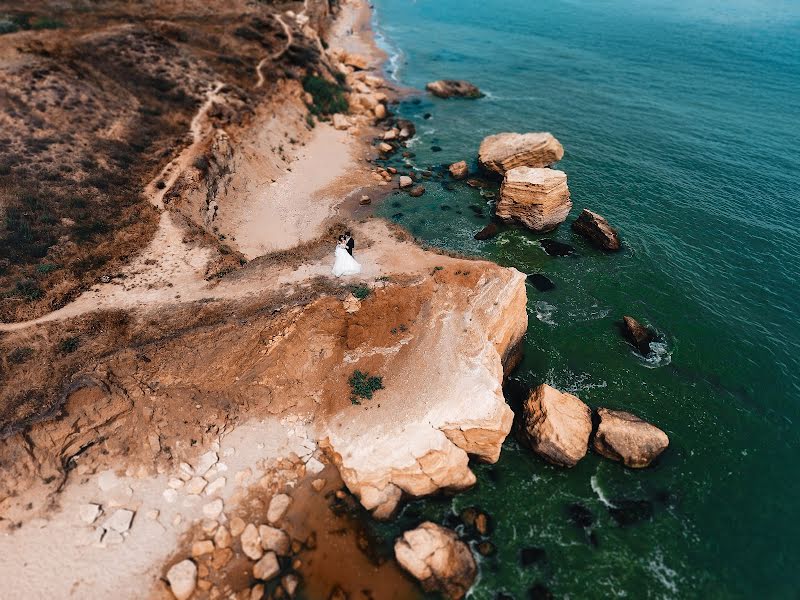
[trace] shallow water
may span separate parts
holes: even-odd
[[[431,244],[490,258],[528,273],[545,273],[556,289],[543,293],[528,285],[529,327],[525,359],[508,392],[544,382],[574,392],[590,405],[626,408],[664,428],[672,446],[654,468],[635,472],[590,454],[573,470],[555,469],[519,447],[510,437],[497,466],[477,466],[479,485],[452,500],[440,499],[411,503],[398,523],[383,528],[390,535],[424,517],[445,521],[448,513],[478,504],[493,517],[496,527],[491,537],[499,552],[484,560],[474,598],[494,598],[501,590],[520,600],[536,582],[546,586],[556,597],[796,597],[799,525],[796,516],[799,485],[795,463],[800,444],[800,221],[795,216],[800,196],[800,5],[794,1],[508,0],[465,4],[454,0],[376,0],[375,23],[392,58],[387,69],[400,83],[419,88],[434,78],[466,78],[479,85],[488,95],[478,101],[440,100],[421,94],[407,100],[397,110],[415,121],[418,131],[411,161],[418,170],[467,158],[473,168],[482,137],[500,131],[551,131],[567,149],[558,167],[568,173],[574,206],[569,223],[584,206],[607,217],[623,234],[624,251],[610,256],[592,249],[565,226],[545,237],[506,227],[498,237],[483,243],[472,238],[489,221],[490,206],[479,191],[458,182],[450,192],[432,177],[423,197],[391,196],[378,210]],[[653,325],[665,338],[656,358],[647,362],[623,342],[614,326],[624,313]],[[548,257],[538,239],[549,236],[577,249],[571,257]],[[569,519],[569,505],[580,503],[594,515],[588,530]],[[526,547],[544,548],[546,559],[522,568],[518,555]],[[626,515],[640,520],[621,526]]]

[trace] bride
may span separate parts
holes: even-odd
[[[344,236],[339,236],[335,251],[335,261],[332,272],[336,277],[340,277],[344,275],[354,275],[360,273],[361,269],[361,265],[350,255],[347,249],[346,240]]]

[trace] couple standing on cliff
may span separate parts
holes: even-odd
[[[348,275],[355,275],[361,272],[361,266],[353,257],[353,251],[355,244],[354,239],[349,231],[347,231],[338,237],[337,244],[335,250],[335,261],[332,272],[336,277]]]

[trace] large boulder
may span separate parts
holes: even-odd
[[[439,592],[452,599],[463,598],[475,580],[477,569],[474,558],[468,546],[458,538],[454,532],[431,522],[424,522],[417,528],[406,532],[395,543],[395,555],[400,565],[413,576],[420,581],[424,589],[429,592]]]
[[[542,384],[531,392],[523,407],[524,419],[524,434],[533,450],[548,461],[555,465],[571,467],[584,457],[588,449],[588,443],[592,428],[591,412],[588,406],[575,396],[558,390],[546,384]]]
[[[619,250],[621,246],[618,233],[615,229],[611,227],[606,219],[600,215],[587,209],[583,209],[578,218],[573,222],[571,226],[573,230],[589,240],[593,245],[601,249],[611,251],[615,251]]]
[[[665,432],[653,425],[628,412],[599,408],[597,412],[599,419],[599,425],[594,438],[593,447],[601,455],[611,459],[623,462],[627,466],[633,468],[641,468],[649,466],[669,445],[669,439]]]
[[[482,97],[483,96],[478,87],[468,81],[456,80],[437,80],[427,84],[426,89],[434,95],[441,98],[448,98],[457,97],[473,99]]]
[[[536,232],[546,232],[554,229],[565,220],[572,206],[566,174],[561,171],[544,168],[517,167],[506,172],[505,178],[500,189],[500,197],[496,206],[496,217],[504,221],[519,223]]]
[[[177,600],[187,600],[193,593],[196,587],[197,573],[197,567],[193,561],[186,559],[172,566],[167,572],[166,577],[170,585],[170,589]]]
[[[486,137],[482,142],[479,149],[479,162],[484,169],[502,177],[508,170],[521,166],[534,167],[547,167],[558,161],[563,157],[564,151],[559,141],[551,134],[546,132],[521,133],[500,133]]]
[[[648,356],[651,352],[650,343],[656,340],[657,336],[653,330],[641,324],[635,318],[628,316],[624,316],[622,323],[622,332],[624,336],[637,350],[642,356]]]

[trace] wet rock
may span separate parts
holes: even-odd
[[[407,140],[414,137],[416,133],[416,128],[413,122],[409,120],[403,119],[397,119],[396,126],[399,131],[398,137],[402,140]]]
[[[541,239],[540,244],[545,251],[550,256],[568,256],[574,254],[575,250],[573,246],[565,243],[550,239]]]
[[[552,593],[545,585],[541,583],[537,583],[529,589],[528,596],[529,600],[552,600],[554,597]]]
[[[272,579],[280,573],[280,568],[276,554],[273,552],[268,552],[253,566],[253,576],[258,579],[265,581]]]
[[[425,120],[429,120],[432,116],[432,114],[430,113],[425,113],[423,116],[423,117]]]
[[[267,514],[267,519],[271,524],[275,524],[282,519],[291,503],[291,498],[285,494],[277,494],[271,499]]]
[[[265,525],[260,525],[258,530],[261,541],[262,548],[267,551],[272,551],[281,556],[285,556],[289,554],[291,543],[289,536],[283,531],[277,528]]]
[[[635,319],[629,316],[624,316],[622,323],[622,332],[624,336],[637,350],[637,351],[645,357],[651,353],[650,343],[657,339],[656,333],[651,329],[641,324]]]
[[[496,553],[496,547],[491,542],[487,541],[482,541],[477,545],[477,549],[479,553],[483,556],[490,556]]]
[[[415,186],[409,191],[409,195],[413,197],[418,197],[422,196],[425,192],[426,191],[425,187],[421,186]]]
[[[289,597],[293,597],[299,585],[299,580],[298,576],[293,574],[289,574],[284,576],[281,580],[281,584],[284,589]]]
[[[389,154],[393,152],[395,148],[391,145],[385,142],[380,142],[382,143],[378,144],[377,149],[383,154]]]
[[[528,567],[546,562],[546,552],[543,548],[535,547],[529,547],[527,548],[523,548],[520,552],[520,564],[524,567]]]
[[[500,190],[500,196],[496,206],[496,216],[503,221],[518,223],[536,232],[545,232],[553,230],[565,220],[572,206],[566,175],[563,171],[545,168],[534,168],[523,166],[507,170]]]
[[[455,191],[456,187],[450,182],[442,182],[442,188],[449,192]]]
[[[549,278],[542,274],[536,273],[531,274],[527,275],[527,281],[533,285],[538,291],[543,292],[550,291],[555,289],[555,285]]]
[[[618,233],[615,229],[611,227],[605,218],[587,209],[583,209],[577,219],[572,223],[571,228],[584,237],[594,246],[604,250],[613,251],[619,250],[621,246]]]
[[[193,593],[195,589],[197,581],[197,567],[193,561],[186,559],[172,566],[167,572],[166,577],[173,595],[178,600],[187,600]]]
[[[258,530],[254,524],[250,523],[245,528],[241,535],[240,541],[243,553],[253,560],[259,560],[263,555],[263,548]]]
[[[608,509],[609,513],[619,526],[630,526],[652,518],[654,513],[652,503],[647,500],[614,500],[614,506]]]
[[[489,533],[491,526],[490,519],[488,515],[480,509],[476,507],[469,507],[462,510],[459,516],[461,520],[468,528],[472,529],[483,537]]]
[[[497,224],[494,223],[490,223],[481,230],[474,235],[474,239],[481,241],[487,240],[492,238],[496,236],[499,232],[499,228]]]
[[[348,600],[348,595],[339,586],[335,586],[328,597],[328,600]]]
[[[371,204],[371,198],[367,195],[362,195],[359,202],[360,205],[367,205]]]
[[[524,434],[530,447],[549,462],[558,466],[574,466],[587,453],[589,436],[592,428],[590,409],[577,397],[560,391],[546,384],[542,384],[531,392],[523,406],[524,422]]]
[[[441,146],[437,145],[432,145],[430,149],[431,149],[432,152],[441,152],[442,150]]]
[[[420,581],[424,589],[429,592],[440,591],[448,598],[457,599],[463,598],[474,582],[477,572],[476,563],[468,546],[458,538],[454,532],[430,522],[425,522],[415,529],[406,532],[395,542],[395,554],[398,561],[403,568]]]
[[[465,179],[468,175],[468,167],[466,161],[460,161],[449,165],[448,169],[451,176],[455,179]]]
[[[641,468],[649,466],[669,445],[669,439],[665,432],[653,425],[628,412],[598,408],[597,413],[600,420],[593,444],[594,449],[601,455],[611,459],[623,462],[627,466],[633,468]]]
[[[406,175],[404,175],[399,178],[399,187],[401,188],[405,188],[409,187],[413,185],[413,179]]]
[[[579,503],[572,503],[567,508],[567,512],[570,519],[575,525],[581,528],[587,528],[592,526],[594,522],[594,516],[588,508]]]
[[[468,81],[460,80],[439,80],[430,82],[426,85],[426,89],[434,95],[441,98],[459,98],[476,99],[483,96],[478,87]]]
[[[563,157],[564,151],[562,146],[552,134],[545,132],[521,133],[500,133],[486,137],[482,142],[479,149],[479,163],[487,171],[499,176],[505,175],[509,170],[519,167],[529,167],[538,168],[547,167],[558,161]]]

